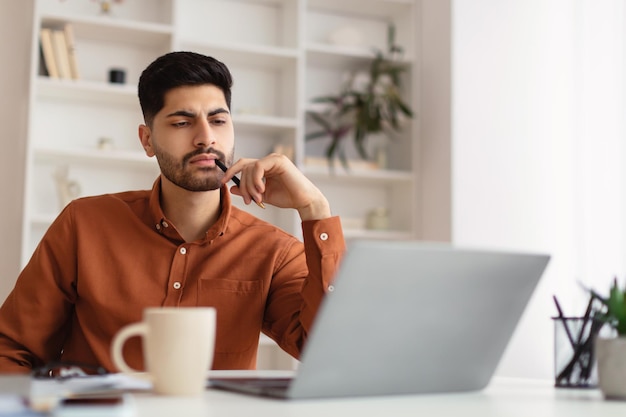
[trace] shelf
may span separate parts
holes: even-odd
[[[148,158],[143,152],[137,151],[115,150],[81,149],[56,149],[36,148],[34,152],[35,159],[39,162],[56,163],[65,164],[69,163],[90,166],[95,164],[111,166],[116,166],[151,169],[158,171],[158,166],[154,158]]]
[[[60,98],[83,101],[96,101],[111,104],[122,104],[135,105],[139,106],[137,95],[137,87],[133,85],[112,84],[94,81],[83,80],[52,79],[45,76],[39,76],[37,80],[37,89],[39,97],[47,97],[56,99]]]
[[[328,167],[312,166],[306,166],[302,167],[303,173],[310,179],[314,181],[332,181],[330,182],[340,181],[344,184],[353,183],[365,183],[378,184],[402,182],[412,183],[415,179],[413,173],[407,171],[387,170],[382,169],[376,170],[352,170],[348,172],[341,166],[337,160],[334,172]]]
[[[283,7],[289,4],[294,0],[237,0],[235,1],[239,1],[242,3],[254,4],[263,5],[278,6]],[[233,1],[231,0],[221,0],[224,1]]]
[[[317,9],[340,14],[344,14],[352,16],[359,15],[374,18],[381,20],[387,20],[405,14],[415,6],[415,0],[343,0],[339,1],[335,0],[308,0],[308,8],[313,10]]]
[[[318,67],[338,69],[355,69],[367,68],[376,55],[375,48],[355,46],[347,46],[310,42],[306,47],[307,64],[311,66]],[[408,66],[411,64],[411,60],[406,58],[399,62]]]
[[[61,27],[66,23],[72,23],[76,37],[100,41],[112,42],[129,43],[145,46],[149,46],[162,45],[169,42],[173,33],[173,29],[171,25],[123,19],[113,19],[104,17],[92,16],[86,16],[67,14],[46,14],[41,17],[43,27]]]
[[[246,131],[251,130],[257,131],[261,133],[269,134],[282,133],[286,131],[291,131],[297,128],[298,124],[298,119],[248,114],[233,114],[233,121],[236,131],[241,129]]]
[[[293,48],[263,45],[251,45],[240,43],[218,42],[220,43],[206,42],[199,42],[195,40],[189,40],[181,39],[179,42],[182,49],[203,51],[209,55],[214,56],[228,65],[229,67],[233,65],[243,65],[266,69],[281,70],[287,65],[294,65],[299,55],[298,50]]]
[[[342,69],[346,68],[351,69],[355,67],[359,68],[368,66],[371,61],[375,58],[375,54],[374,50],[366,47],[346,46],[333,45],[321,43],[308,43],[306,50],[307,64],[311,66],[316,66],[325,68]]]

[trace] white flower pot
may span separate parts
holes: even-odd
[[[596,352],[598,375],[598,385],[606,399],[619,399],[626,400],[626,337],[606,338],[596,338]]]

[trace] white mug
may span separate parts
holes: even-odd
[[[165,307],[163,308],[145,308],[143,315],[143,321],[124,326],[114,337],[111,348],[112,361],[118,369],[125,373],[141,372],[128,366],[124,359],[122,350],[126,340],[133,336],[143,337],[143,352],[146,369],[153,383],[155,392],[159,394],[172,395],[199,395],[205,388],[207,371],[212,363],[214,351],[216,324],[216,309],[211,307]]]

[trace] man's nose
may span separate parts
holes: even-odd
[[[208,147],[215,143],[214,135],[211,129],[211,126],[208,120],[205,119],[198,123],[197,126],[194,137],[194,146],[199,147]]]

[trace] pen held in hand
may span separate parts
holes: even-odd
[[[219,159],[215,159],[215,164],[224,172],[226,172],[227,168]],[[240,181],[238,177],[233,175],[232,180],[239,188],[240,186]],[[261,202],[257,202],[253,197],[253,200],[260,208],[265,209],[265,205]]]

